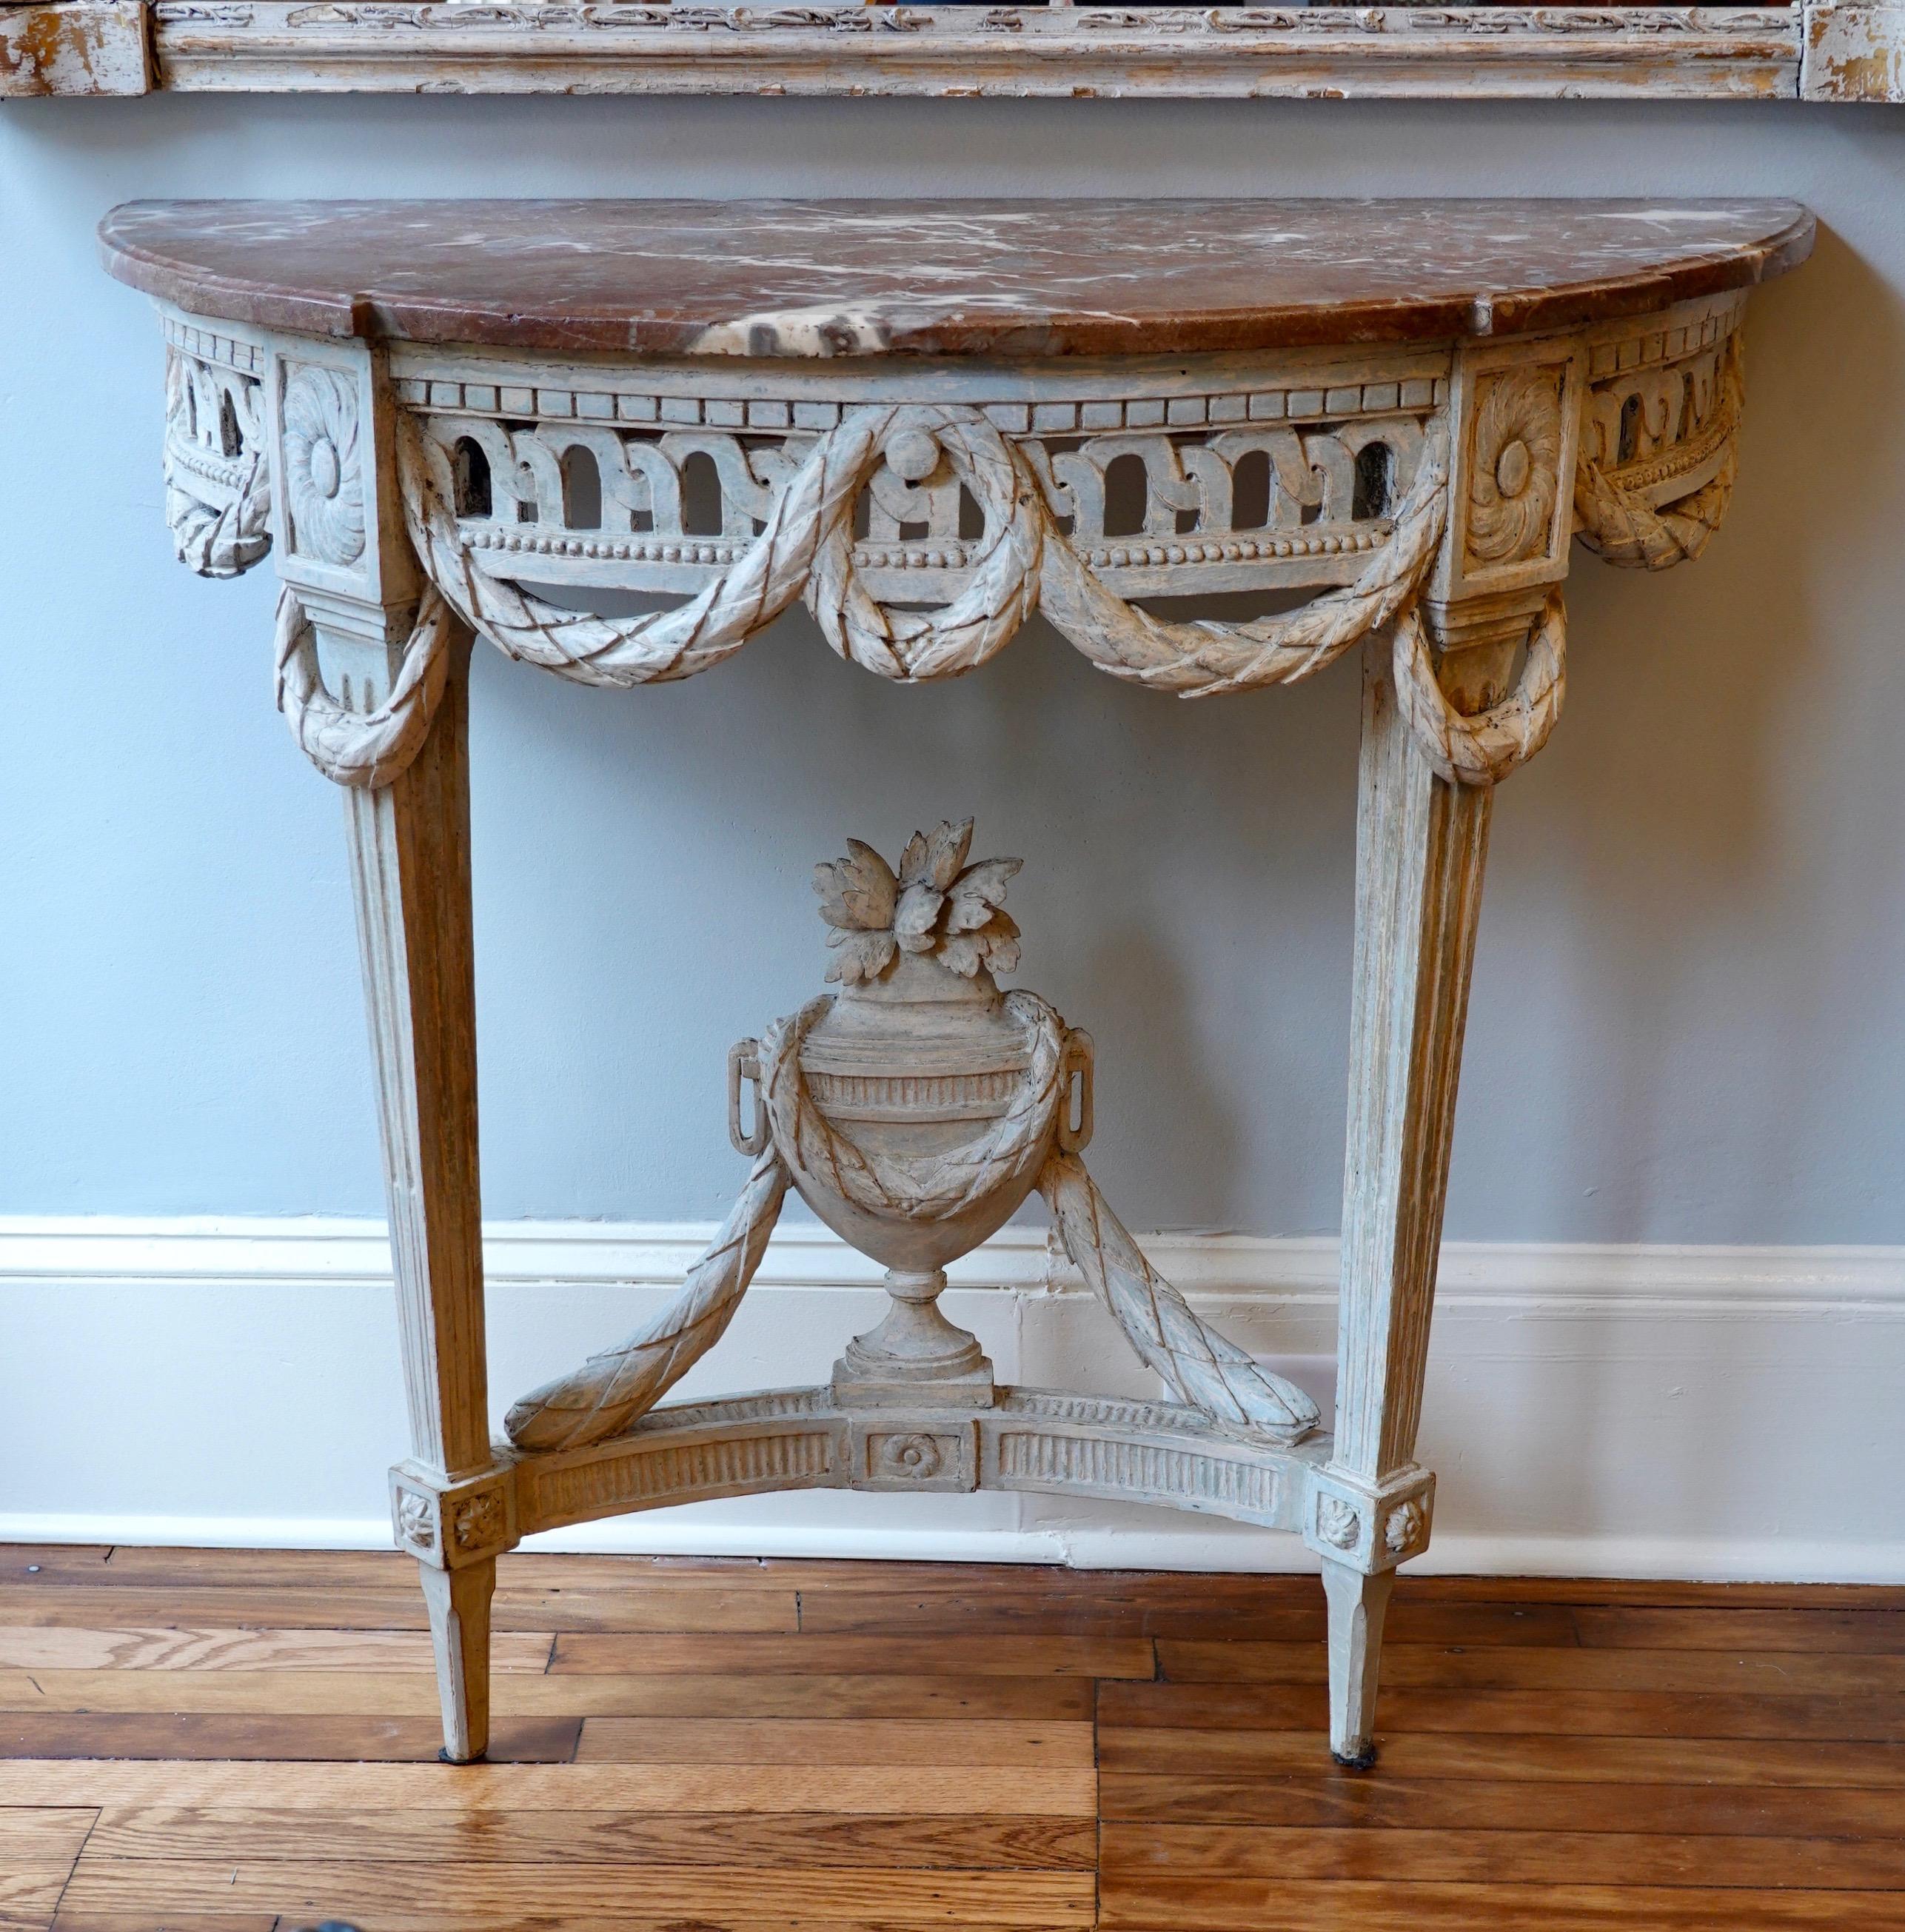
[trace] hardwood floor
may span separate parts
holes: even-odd
[[[0,1928],[8,1932],[283,1932],[342,1919],[370,1932],[892,1932],[920,1927],[1237,1932],[1549,1932],[1905,1929],[1905,1591],[1406,1578],[1398,1588],[1385,1660],[1382,1761],[1369,1773],[1337,1768],[1324,1750],[1323,1606],[1316,1580],[926,1566],[512,1556],[500,1565],[492,1761],[462,1768],[438,1763],[434,1689],[413,1566],[393,1555],[0,1547]]]

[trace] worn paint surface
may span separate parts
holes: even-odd
[[[34,95],[136,95],[149,92],[151,82],[148,43],[148,13],[140,0],[104,0],[104,4],[0,6],[0,97]]]
[[[496,4],[299,4],[299,0],[162,0],[154,10],[161,85],[188,90],[1052,97],[1551,98],[1588,96],[1792,98],[1797,93],[1802,14],[1798,7],[995,7],[830,4],[742,7]]]
[[[1816,4],[1808,8],[1806,46],[1802,70],[1802,97],[1818,101],[1905,103],[1905,5]]]

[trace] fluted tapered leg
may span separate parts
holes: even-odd
[[[1305,1536],[1322,1557],[1330,1616],[1330,1748],[1346,1762],[1371,1761],[1382,1631],[1396,1564],[1426,1544],[1433,1479],[1414,1462],[1461,1048],[1493,790],[1448,783],[1424,763],[1397,708],[1384,643],[1371,647],[1366,670],[1360,788],[1351,1093],[1342,1236],[1337,1412],[1333,1459],[1313,1483]]]

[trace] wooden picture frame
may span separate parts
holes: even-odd
[[[918,6],[836,0],[731,5],[594,0],[0,0],[0,94],[137,94],[160,89],[178,92],[1228,98],[1658,98],[1905,101],[1905,6],[1852,0],[1802,0],[1776,6]]]

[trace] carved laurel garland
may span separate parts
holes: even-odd
[[[761,1040],[761,1081],[772,1134],[714,1243],[691,1270],[681,1292],[658,1318],[623,1342],[522,1399],[508,1411],[505,1427],[518,1448],[533,1450],[574,1449],[618,1435],[649,1410],[723,1333],[758,1267],[795,1171],[821,1172],[842,1196],[870,1213],[902,1211],[911,1219],[949,1218],[1042,1160],[1039,1179],[1069,1254],[1120,1325],[1138,1356],[1166,1381],[1173,1395],[1226,1426],[1288,1442],[1312,1432],[1320,1419],[1315,1402],[1204,1323],[1144,1259],[1074,1154],[1049,1151],[1062,1084],[1064,1023],[1048,1004],[1030,993],[1014,990],[1006,1006],[1028,1036],[1031,1059],[1007,1111],[980,1142],[931,1159],[909,1160],[865,1150],[824,1118],[808,1095],[800,1060],[800,1042],[832,1001],[820,998],[770,1029]]]
[[[1040,598],[1040,560],[1047,524],[1041,489],[1016,460],[1012,450],[994,424],[979,413],[937,409],[893,414],[899,419],[877,436],[861,466],[864,480],[881,457],[906,482],[922,482],[938,468],[942,449],[956,476],[968,486],[984,517],[986,532],[968,586],[945,611],[931,616],[887,611],[860,585],[852,560],[851,505],[831,520],[805,589],[806,600],[831,646],[843,657],[898,682],[916,682],[961,674],[985,662],[1013,635]]]
[[[164,461],[166,517],[178,560],[200,575],[214,578],[237,578],[263,560],[270,550],[271,494],[263,442],[254,418],[241,424],[247,452],[234,479],[234,493],[222,506],[206,503],[194,486],[192,475],[200,460],[190,438],[192,370],[186,358],[175,352],[167,357],[167,424]]]
[[[824,1175],[826,1184],[860,1210],[872,1214],[902,1213],[910,1220],[951,1220],[981,1198],[1025,1174],[1049,1141],[1062,1090],[1064,1024],[1048,1004],[1028,992],[1016,990],[1006,995],[1006,1011],[1025,1034],[1030,1060],[1007,1109],[984,1136],[928,1160],[910,1159],[862,1147],[828,1120],[812,1100],[800,1065],[799,1049],[809,1030],[833,1004],[823,995],[770,1030],[760,1042],[761,1084],[776,1143],[794,1172]]]
[[[1425,758],[1451,783],[1492,784],[1534,754],[1553,728],[1565,692],[1565,613],[1557,590],[1537,626],[1516,691],[1480,716],[1464,718],[1442,693],[1418,601],[1446,526],[1449,468],[1447,426],[1434,424],[1390,535],[1357,579],[1290,614],[1244,623],[1166,622],[1115,595],[1082,558],[1054,520],[1031,460],[979,412],[958,406],[867,406],[818,439],[774,500],[761,532],[724,574],[679,609],[616,620],[564,610],[482,568],[458,526],[449,455],[410,417],[400,427],[400,466],[406,517],[429,574],[458,615],[512,655],[590,683],[622,686],[686,676],[722,660],[773,616],[803,596],[835,650],[876,673],[904,682],[957,676],[983,663],[1009,639],[1034,606],[1100,670],[1146,686],[1197,697],[1303,679],[1385,626],[1392,634],[1398,695]],[[908,482],[926,479],[945,462],[982,509],[985,528],[965,589],[945,609],[928,614],[888,610],[860,582],[852,556],[854,504],[883,463]],[[1590,460],[1581,464],[1575,505],[1584,542],[1616,563],[1657,569],[1700,554],[1726,508],[1734,475],[1732,442],[1743,400],[1743,366],[1737,334],[1729,349],[1718,410],[1696,446],[1723,449],[1720,470],[1705,487],[1665,511]],[[1546,371],[1505,374],[1483,400],[1483,442],[1503,453],[1471,506],[1468,542],[1484,560],[1520,557],[1546,530],[1552,489],[1530,486],[1551,473],[1560,447],[1556,390]]]
[[[1623,487],[1618,471],[1612,474],[1583,455],[1578,468],[1574,497],[1578,535],[1585,545],[1617,567],[1660,571],[1701,556],[1730,506],[1737,470],[1737,434],[1744,401],[1744,338],[1737,328],[1729,340],[1714,422],[1696,446],[1708,454],[1716,442],[1722,447],[1720,468],[1710,482],[1695,493],[1664,508],[1656,509],[1639,490]]]
[[[321,682],[313,626],[296,592],[287,584],[280,592],[274,657],[276,700],[299,748],[326,776],[342,784],[373,789],[387,785],[409,766],[421,749],[445,689],[451,652],[464,626],[436,588],[426,586],[398,678],[384,701],[370,712],[356,711],[330,695]]]
[[[1492,785],[1539,751],[1557,722],[1565,694],[1565,610],[1562,591],[1553,588],[1529,644],[1516,688],[1500,703],[1478,714],[1464,715],[1450,705],[1436,676],[1421,615],[1412,608],[1402,614],[1394,628],[1394,678],[1398,701],[1422,755],[1444,780],[1474,786]]]
[[[430,576],[466,621],[511,656],[585,682],[617,688],[686,677],[716,664],[806,592],[834,648],[882,674],[908,681],[951,676],[980,664],[1007,640],[1036,601],[1040,532],[1034,492],[1006,493],[1011,459],[997,430],[974,411],[909,404],[860,409],[818,440],[772,502],[763,531],[730,568],[684,606],[616,620],[567,610],[482,571],[457,527],[448,457],[406,416],[399,431],[400,476],[412,540]],[[882,611],[858,586],[848,554],[854,506],[866,481],[894,446],[902,460],[923,439],[945,448],[988,508],[989,541],[968,587],[950,607],[928,617]]]
[[[1078,1156],[1057,1152],[1046,1162],[1039,1181],[1069,1256],[1121,1326],[1141,1359],[1163,1379],[1174,1396],[1226,1426],[1286,1441],[1298,1440],[1318,1426],[1321,1414],[1314,1401],[1293,1384],[1261,1368],[1247,1353],[1200,1320],[1174,1287],[1156,1273],[1106,1203]]]
[[[238,577],[262,560],[271,548],[269,482],[261,452],[251,456],[233,500],[216,509],[176,484],[170,461],[166,475],[166,514],[178,560],[200,576],[220,579]]]
[[[1055,529],[1048,529],[1040,607],[1049,622],[1099,668],[1123,679],[1193,698],[1299,680],[1324,668],[1414,601],[1433,560],[1447,515],[1448,449],[1446,430],[1438,424],[1430,432],[1410,491],[1398,512],[1394,534],[1354,583],[1319,596],[1294,613],[1238,625],[1208,620],[1172,623],[1155,617],[1112,592]]]
[[[1190,696],[1295,680],[1320,669],[1393,617],[1420,592],[1446,519],[1447,433],[1433,430],[1391,536],[1354,583],[1319,596],[1295,613],[1244,624],[1166,622],[1136,608],[1108,590],[1056,527],[1030,461],[975,410],[909,404],[862,408],[818,440],[773,504],[764,530],[724,574],[679,609],[616,620],[563,610],[483,569],[458,526],[448,455],[406,417],[399,443],[406,514],[426,568],[466,620],[509,654],[588,682],[622,686],[686,676],[718,662],[803,593],[832,647],[867,669],[908,682],[961,674],[986,661],[1037,604],[1075,646],[1111,674]],[[938,445],[986,510],[987,534],[968,586],[951,605],[931,616],[887,612],[864,591],[853,572],[850,525],[854,500],[883,460],[925,475]]]
[[[549,1383],[512,1406],[505,1427],[513,1443],[528,1450],[554,1450],[582,1446],[617,1434],[648,1411],[724,1334],[761,1260],[791,1178],[784,1163],[771,1145],[760,1155],[714,1241],[690,1268],[680,1293],[655,1320],[615,1347],[592,1357],[578,1371]]]

